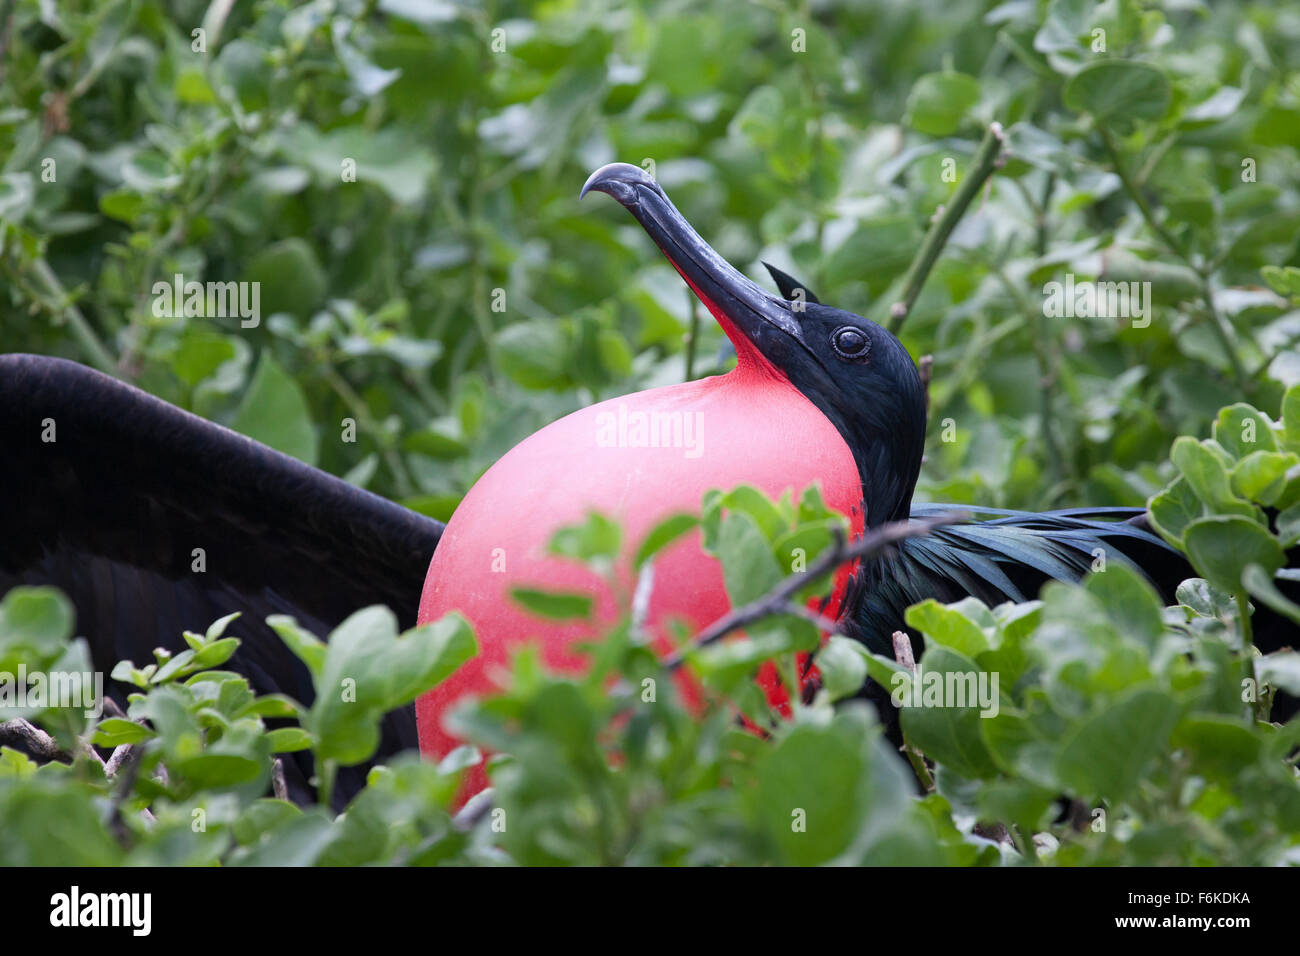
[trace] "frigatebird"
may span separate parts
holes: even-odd
[[[416,704],[421,748],[438,757],[458,743],[442,717],[464,695],[489,691],[516,643],[540,641],[544,660],[555,668],[580,669],[573,645],[598,634],[570,625],[545,627],[507,600],[511,585],[606,594],[589,576],[544,554],[554,524],[535,520],[525,523],[499,503],[526,490],[529,517],[576,521],[587,506],[616,515],[634,540],[673,509],[697,508],[703,491],[749,483],[774,496],[818,480],[829,505],[851,517],[855,534],[891,522],[957,510],[957,506],[912,504],[926,433],[926,394],[917,367],[900,341],[885,328],[863,317],[824,304],[781,270],[770,269],[781,295],[770,293],[732,267],[697,234],[653,177],[638,166],[615,162],[592,173],[581,192],[605,192],[628,210],[723,328],[737,352],[737,368],[722,376],[635,393],[583,409],[543,429],[509,452],[482,476],[452,516],[429,570],[421,608],[421,621],[455,609],[491,638],[478,657]],[[1046,579],[1077,580],[1091,569],[1099,554],[1145,573],[1167,596],[1190,571],[1177,553],[1145,526],[1142,508],[1101,508],[1035,513],[1001,511],[901,542],[889,557],[865,563],[837,589],[829,609],[846,633],[889,657],[907,606],[931,597],[950,602],[971,594],[990,605],[1032,599]],[[674,647],[666,621],[677,616],[700,630],[729,610],[718,566],[689,541],[658,565],[645,625],[663,653]],[[637,414],[648,420],[698,415],[706,448],[693,462],[671,447],[601,447],[600,422]],[[497,574],[486,573],[494,553],[507,559]],[[878,708],[889,726],[897,715],[887,704]]]
[[[507,602],[485,559],[494,548],[515,565],[532,557],[501,545],[545,541],[554,525],[583,513],[582,489],[614,487],[623,519],[644,528],[666,501],[621,494],[637,475],[655,474],[654,487],[700,486],[725,487],[748,481],[779,491],[785,474],[830,485],[826,500],[853,517],[854,530],[958,507],[912,503],[926,434],[925,393],[916,366],[895,335],[860,316],[823,304],[780,270],[771,270],[781,295],[770,294],[726,263],[683,218],[657,182],[637,166],[612,164],[594,172],[582,190],[607,192],[627,208],[726,330],[738,350],[738,367],[727,375],[624,397],[626,402],[676,402],[679,411],[711,414],[710,447],[717,449],[702,477],[687,449],[646,460],[645,449],[614,442],[597,457],[573,455],[592,435],[565,430],[592,418],[566,419],[523,442],[475,485],[446,529],[437,523],[76,363],[33,355],[0,356],[0,510],[0,593],[22,583],[54,583],[70,596],[97,665],[108,670],[119,659],[147,660],[154,646],[180,650],[182,630],[201,630],[221,615],[240,610],[243,646],[227,667],[246,674],[257,693],[283,692],[310,703],[308,673],[261,622],[269,614],[286,612],[322,636],[353,610],[372,602],[390,605],[404,626],[446,608],[503,608]],[[846,632],[885,654],[907,606],[930,596],[946,602],[971,594],[989,603],[1032,598],[1045,580],[1077,580],[1090,569],[1097,549],[1143,570],[1167,596],[1189,569],[1145,524],[1141,508],[1098,508],[1037,513],[980,511],[976,519],[903,542],[889,556],[863,565],[844,588],[838,610]],[[658,593],[721,590],[692,558],[657,576]],[[389,714],[378,759],[416,743],[412,710]],[[334,799],[345,803],[364,781],[364,766],[340,775]],[[477,635],[487,653],[523,635],[494,635],[490,610]],[[296,754],[295,793],[309,794],[310,759]],[[484,685],[483,671],[428,707],[432,719],[456,693]],[[694,607],[726,608],[725,594],[712,593]],[[505,498],[493,473],[517,484]],[[731,426],[747,422],[755,431],[736,434]]]

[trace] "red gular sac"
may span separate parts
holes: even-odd
[[[631,556],[647,531],[674,512],[698,513],[704,492],[751,484],[774,498],[818,485],[826,504],[846,517],[855,536],[869,523],[863,509],[863,472],[837,418],[828,363],[863,365],[859,349],[870,349],[873,335],[887,333],[863,319],[816,305],[803,309],[760,288],[721,259],[681,216],[657,184],[638,167],[616,163],[596,171],[583,189],[607,192],[630,210],[721,325],[737,350],[738,366],[725,375],[635,393],[584,408],[544,428],[513,448],[483,475],[459,505],[439,543],[428,572],[418,617],[423,624],[455,610],[471,621],[481,652],[416,704],[421,752],[439,759],[460,743],[444,724],[448,709],[465,697],[499,690],[513,650],[528,641],[540,646],[543,663],[560,672],[580,673],[586,662],[574,645],[596,639],[617,621],[620,609],[604,580],[583,565],[547,554],[547,545],[557,528],[581,522],[593,509],[621,523],[625,551],[616,572],[625,595],[634,587]],[[656,648],[665,655],[672,649],[667,624],[675,619],[701,630],[731,610],[719,561],[703,552],[697,531],[657,554],[646,624]],[[554,622],[527,612],[509,597],[515,587],[590,594],[595,604],[590,620]],[[824,614],[833,618],[840,612],[848,576],[843,570]],[[770,672],[766,681],[770,699],[778,704],[785,695]],[[847,333],[844,316],[863,327]],[[817,348],[804,342],[812,330]]]

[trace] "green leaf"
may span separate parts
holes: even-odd
[[[243,399],[232,424],[237,431],[312,465],[317,462],[318,442],[306,398],[297,382],[275,361],[268,349],[262,355],[250,386]]]
[[[659,522],[647,533],[637,551],[634,562],[634,567],[639,570],[645,563],[671,544],[698,526],[699,520],[696,516],[688,513],[679,513],[670,516]]]
[[[311,866],[324,853],[334,836],[329,820],[319,811],[308,815],[296,815],[263,833],[260,839],[245,851],[234,855],[230,863],[237,866],[278,867]]]
[[[591,511],[583,522],[562,527],[553,534],[548,546],[549,553],[584,562],[602,561],[611,562],[617,557],[621,543],[621,529],[618,524],[605,516]]]
[[[3,745],[0,749],[0,779],[7,777],[30,777],[36,773],[38,765],[25,754]]]
[[[218,667],[227,661],[236,651],[242,642],[237,638],[226,638],[216,640],[196,652],[193,663],[197,668],[206,669]]]
[[[768,540],[772,543],[789,530],[789,520],[782,512],[780,508],[758,489],[750,485],[740,485],[726,493],[723,500],[725,507],[745,514],[752,518]]]
[[[1127,799],[1147,773],[1149,765],[1158,755],[1167,752],[1169,737],[1179,717],[1179,706],[1175,698],[1163,691],[1147,688],[1137,688],[1083,723],[1067,738],[1056,762],[1057,776],[1073,793],[1083,798],[1096,797],[1116,801]]]
[[[403,449],[440,460],[453,460],[466,456],[470,450],[465,442],[436,428],[432,427],[409,433],[403,440]]]
[[[370,758],[379,744],[379,722],[386,712],[407,704],[443,680],[477,652],[472,630],[463,617],[454,613],[400,635],[396,633],[397,618],[386,607],[372,606],[352,614],[331,633],[316,685],[317,697],[303,726],[317,738],[317,757],[347,766]]]
[[[122,850],[105,825],[100,795],[89,787],[64,777],[37,773],[24,778],[0,778],[0,821],[4,821],[5,839],[0,840],[0,865],[8,867],[56,866],[116,866],[122,863]]]
[[[145,203],[144,197],[132,190],[121,189],[104,194],[99,201],[99,210],[107,217],[121,221],[129,225],[134,224],[144,211]]]
[[[1049,789],[1058,790],[1060,786],[1056,776],[1055,761],[1057,749],[1055,742],[1047,739],[1032,715],[1005,707],[997,715],[980,721],[981,735],[990,754],[1004,772],[1022,778]]]
[[[1239,775],[1258,760],[1263,742],[1259,735],[1243,725],[1240,719],[1216,714],[1196,714],[1185,717],[1174,729],[1170,742],[1172,747],[1188,751],[1192,758],[1193,773],[1207,775],[1230,786],[1235,785]]]
[[[1264,451],[1269,452],[1277,450],[1271,422],[1255,408],[1243,403],[1236,403],[1221,410],[1213,426],[1213,437],[1233,458],[1242,459],[1254,452]]]
[[[759,814],[764,829],[779,848],[783,858],[793,865],[814,865],[825,862],[850,848],[862,810],[859,800],[859,779],[864,770],[861,750],[832,728],[799,726],[788,735],[767,755],[758,773]]]
[[[855,646],[857,642],[834,634],[816,657],[816,664],[822,676],[822,684],[832,701],[852,696],[860,690],[868,675],[867,662]]]
[[[1223,461],[1211,450],[1211,446],[1183,435],[1175,441],[1171,453],[1171,458],[1202,502],[1219,511],[1250,516],[1255,513],[1249,504],[1236,496],[1232,491],[1228,473]]]
[[[1180,604],[1198,616],[1228,621],[1236,614],[1236,608],[1231,596],[1210,586],[1209,582],[1201,578],[1190,578],[1180,583],[1176,591],[1176,597]]]
[[[741,511],[733,511],[726,514],[721,525],[717,550],[723,566],[727,592],[733,607],[743,605],[760,597],[772,589],[784,577],[772,553],[770,542],[750,515]]]
[[[1090,574],[1084,583],[1085,590],[1099,599],[1116,630],[1122,636],[1139,640],[1149,651],[1154,651],[1165,632],[1162,615],[1163,604],[1149,583],[1131,568],[1118,562],[1110,562],[1105,571]]]
[[[1162,70],[1145,63],[1115,59],[1105,59],[1087,65],[1066,82],[1063,97],[1066,105],[1075,111],[1091,113],[1099,124],[1119,123],[1125,124],[1133,120],[1157,121],[1168,113],[1171,100],[1171,85]]]
[[[947,136],[959,130],[968,112],[980,101],[980,83],[973,77],[959,72],[927,73],[920,77],[912,87],[907,103],[907,120],[914,130],[933,136]]]
[[[1215,587],[1227,593],[1236,594],[1242,589],[1241,575],[1248,564],[1258,564],[1270,578],[1285,564],[1285,555],[1280,544],[1265,528],[1250,519],[1232,515],[1198,519],[1186,529],[1185,542],[1188,555],[1198,572]]]
[[[27,173],[6,173],[0,176],[0,217],[14,222],[21,221],[31,206],[34,194],[33,177]]]
[[[1263,656],[1255,659],[1255,670],[1260,681],[1272,687],[1280,688],[1290,694],[1300,696],[1300,652],[1286,650]]]
[[[590,617],[594,601],[590,595],[578,593],[564,593],[520,587],[511,588],[511,598],[516,602],[534,614],[548,619],[557,620],[586,619]]]
[[[930,645],[926,650],[914,679],[915,686],[910,697],[904,697],[900,718],[905,740],[939,763],[968,778],[975,779],[990,777],[998,771],[984,741],[980,727],[983,703],[979,699],[982,682],[993,691],[993,675],[985,675],[981,682],[981,669],[969,658],[939,645]],[[987,709],[994,714],[1000,705],[995,696]]]
[[[258,283],[260,318],[280,313],[288,313],[302,319],[309,318],[323,304],[329,288],[328,278],[311,246],[305,240],[294,237],[269,245],[255,258],[244,280]]]
[[[1181,548],[1186,527],[1204,514],[1204,505],[1186,478],[1181,475],[1150,500],[1149,509],[1152,523],[1156,530],[1172,544]]]
[[[1276,524],[1280,540],[1283,547],[1288,549],[1300,542],[1300,501],[1277,514]]]
[[[907,609],[904,620],[911,627],[922,632],[932,644],[942,645],[971,658],[989,649],[989,643],[981,627],[954,606],[945,606],[931,598]]]
[[[1282,435],[1282,442],[1285,450],[1300,454],[1300,384],[1295,384],[1290,387],[1285,394],[1281,403],[1283,428]]]
[[[502,371],[514,381],[525,388],[537,390],[563,388],[571,382],[570,374],[572,345],[562,326],[558,322],[538,320],[514,323],[495,335],[495,347]]]
[[[194,66],[181,71],[176,77],[173,87],[175,94],[181,102],[194,104],[210,104],[216,102],[216,98],[202,70]]]
[[[294,618],[284,615],[271,615],[265,621],[297,657],[307,666],[310,673],[315,677],[319,676],[324,666],[327,652],[327,645],[317,637],[298,625]]]
[[[267,737],[273,753],[287,753],[310,749],[313,743],[311,735],[300,727],[287,727],[272,730],[268,732]]]
[[[1275,585],[1271,574],[1258,565],[1253,563],[1245,566],[1242,573],[1242,582],[1252,596],[1278,613],[1300,625],[1300,606],[1288,599]]]
[[[1300,462],[1300,457],[1294,454],[1266,451],[1255,451],[1242,458],[1231,473],[1232,487],[1243,498],[1270,506],[1277,502],[1288,483],[1288,471]]]
[[[266,769],[258,759],[242,754],[209,752],[171,762],[169,766],[181,775],[193,786],[200,789],[232,787],[256,781],[264,775]]]
[[[30,666],[58,654],[73,633],[74,609],[66,597],[55,588],[21,586],[12,588],[0,601],[0,665],[0,670],[15,671],[20,661]],[[23,655],[9,665],[9,656],[15,653]]]
[[[94,742],[97,746],[108,747],[115,747],[125,744],[139,743],[154,736],[153,731],[146,727],[136,722],[119,718],[106,718],[97,725]]]
[[[1292,266],[1280,267],[1271,264],[1261,267],[1260,271],[1262,276],[1270,287],[1281,295],[1289,297],[1300,296],[1300,268]]]

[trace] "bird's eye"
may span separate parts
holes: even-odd
[[[832,345],[837,354],[846,359],[861,359],[867,354],[870,348],[870,341],[864,332],[857,328],[847,326],[836,330],[832,336]]]

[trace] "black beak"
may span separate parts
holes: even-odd
[[[788,302],[767,292],[735,269],[713,250],[684,218],[652,177],[639,167],[624,163],[611,163],[591,174],[581,191],[579,199],[591,191],[605,192],[629,210],[668,259],[719,321],[741,351],[741,344],[734,333],[738,332],[770,361],[773,355],[788,349],[773,348],[775,336],[788,337],[804,346],[801,330]]]

